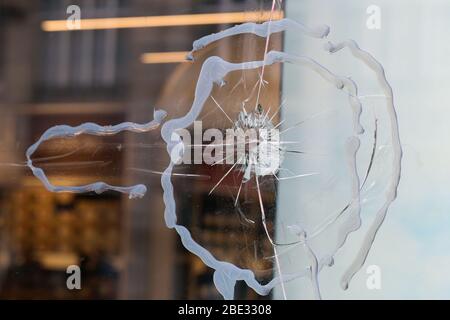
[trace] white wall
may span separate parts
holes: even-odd
[[[362,232],[351,235],[347,244],[337,255],[335,267],[324,269],[320,276],[323,299],[450,298],[450,276],[447,271],[450,267],[450,206],[448,182],[450,178],[450,145],[448,139],[450,132],[449,120],[450,116],[450,65],[448,61],[450,50],[450,43],[447,38],[450,27],[450,2],[443,0],[422,1],[396,0],[347,0],[343,1],[327,0],[287,0],[287,16],[309,25],[326,24],[331,26],[330,39],[335,40],[355,39],[360,47],[372,53],[385,67],[387,77],[393,88],[404,154],[398,198],[391,207],[364,267],[356,276],[347,291],[341,291],[339,284],[340,276],[352,259],[361,241]],[[292,70],[290,65],[284,73],[283,94],[287,101],[302,101],[311,102],[288,108],[283,114],[286,122],[299,121],[314,113],[318,102],[327,105],[334,104],[333,96],[322,92],[316,81],[310,79],[311,75]],[[305,212],[304,202],[309,190],[309,184],[299,182],[297,186],[281,181],[279,192],[278,221],[278,239],[283,228],[281,221],[294,221]],[[327,59],[319,49],[293,32],[287,32],[285,40],[285,52],[303,53]],[[359,82],[368,82],[364,94],[374,93],[369,74],[365,74],[353,64],[349,57],[342,55],[342,60],[327,61],[327,66],[341,74],[357,72]],[[324,127],[334,126],[327,136],[307,135],[305,147],[312,147],[316,145],[333,147],[335,142],[332,133],[346,127],[339,121],[327,116],[322,123]],[[286,285],[288,298],[311,298],[311,288],[306,281],[294,281]],[[372,264],[381,267],[381,290],[368,290],[366,268]],[[381,30],[369,30],[366,26],[367,15],[366,10],[372,4],[381,8]],[[292,253],[290,258],[283,258],[282,264],[288,265],[290,270],[303,264],[299,254]],[[301,170],[306,162],[288,158],[283,165]],[[362,214],[369,221],[373,216],[369,206]],[[275,298],[282,298],[279,287],[275,293]],[[339,195],[345,196],[345,191],[341,189]],[[368,226],[363,224],[362,231]]]

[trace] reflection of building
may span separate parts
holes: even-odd
[[[43,158],[65,155],[63,159],[52,159],[42,164],[56,183],[80,183],[105,179],[120,184],[145,183],[150,191],[144,199],[131,201],[116,194],[72,196],[49,194],[24,166],[24,150],[49,127],[61,123],[73,125],[88,121],[106,125],[128,120],[142,122],[151,119],[154,107],[166,108],[176,116],[180,101],[169,100],[166,93],[178,92],[189,103],[198,69],[182,75],[185,85],[182,89],[165,84],[165,78],[176,77],[175,65],[143,65],[139,57],[146,52],[175,51],[189,50],[193,40],[202,35],[217,31],[220,26],[207,26],[59,32],[42,32],[40,22],[44,19],[65,19],[67,4],[79,4],[83,18],[96,17],[158,15],[261,9],[257,1],[110,1],[82,0],[73,2],[46,0],[39,1],[3,0],[0,5],[0,44],[0,123],[1,143],[0,166],[2,243],[0,265],[3,270],[9,270],[0,297],[79,297],[165,298],[202,297],[192,285],[185,291],[190,278],[196,269],[194,259],[182,250],[178,253],[175,233],[164,226],[162,196],[157,175],[143,175],[129,168],[161,168],[166,159],[151,154],[162,154],[165,149],[144,148],[160,139],[157,133],[138,135],[125,134],[110,138],[86,136],[76,140],[57,141],[44,145],[36,157]],[[79,263],[86,268],[89,279],[80,295],[65,291],[65,264]],[[20,276],[16,276],[11,270],[20,270]],[[206,282],[211,282],[211,276],[205,275]]]

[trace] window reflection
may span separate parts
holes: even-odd
[[[212,284],[212,272],[196,258],[184,250],[174,232],[164,226],[162,196],[158,174],[146,174],[129,168],[147,168],[160,172],[167,163],[164,147],[157,132],[140,135],[127,133],[104,138],[85,135],[75,138],[58,139],[44,144],[34,156],[55,183],[75,185],[102,180],[124,185],[144,182],[150,191],[144,199],[131,201],[116,193],[74,195],[70,194],[53,194],[46,191],[25,166],[25,151],[47,128],[59,124],[77,125],[88,121],[106,125],[127,121],[145,122],[151,120],[155,108],[166,109],[171,117],[182,115],[191,104],[196,80],[202,62],[212,51],[208,52],[195,63],[143,63],[142,55],[154,52],[182,52],[190,50],[194,39],[224,29],[228,24],[127,29],[116,29],[61,32],[43,32],[41,22],[45,20],[66,19],[66,7],[71,3],[80,6],[82,18],[173,15],[227,12],[258,12],[270,9],[270,2],[257,0],[237,1],[159,1],[81,0],[75,2],[45,0],[32,2],[5,0],[0,3],[0,42],[3,48],[0,53],[0,241],[0,298],[90,298],[94,299],[131,298],[221,298]],[[235,221],[212,213],[220,209],[223,195],[208,197],[199,184],[181,180],[179,184],[197,191],[194,199],[186,199],[181,207],[183,218],[196,219],[201,236],[212,240],[224,257],[234,257],[236,248],[228,242],[230,237],[238,237],[233,231]],[[242,37],[233,42],[225,41],[211,49],[218,55],[236,60],[253,58],[261,52],[245,50],[249,43],[259,48],[264,48],[264,40]],[[82,291],[68,290],[66,286],[66,267],[73,264],[80,265],[82,272]],[[255,293],[244,286],[238,286],[236,298],[259,298]],[[279,92],[279,71],[275,70],[273,74],[275,92]],[[281,47],[281,37],[274,37],[271,46]]]

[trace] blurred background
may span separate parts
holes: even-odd
[[[268,20],[272,1],[246,0],[163,0],[159,1],[129,0],[44,0],[34,1],[0,0],[0,132],[0,205],[0,297],[8,299],[23,298],[163,299],[180,298],[220,298],[212,283],[212,271],[182,247],[175,233],[164,226],[160,175],[142,172],[142,168],[162,172],[169,162],[158,131],[141,134],[120,133],[112,137],[81,136],[75,139],[55,139],[44,143],[33,156],[35,163],[44,169],[52,183],[59,185],[77,185],[98,181],[105,181],[115,185],[146,184],[150,192],[142,199],[131,201],[125,196],[112,192],[101,194],[49,193],[25,166],[25,150],[51,126],[59,124],[77,125],[87,121],[105,125],[116,124],[124,121],[147,122],[153,119],[153,110],[160,108],[168,111],[169,117],[180,116],[189,110],[201,64],[211,53],[233,60],[263,58],[265,41],[256,37],[243,38],[235,42],[225,41],[196,56],[196,63],[185,62],[185,57],[195,39],[241,22]],[[225,234],[230,232],[227,219],[207,214],[217,209],[216,201],[205,195],[209,192],[196,181],[180,181],[180,188],[198,190],[194,199],[185,199],[181,206],[182,217],[195,221],[225,256],[228,239]],[[113,20],[98,29],[67,31],[66,19],[75,12],[66,10],[72,5],[79,6],[82,19],[121,17],[130,19],[122,26]],[[72,264],[80,265],[82,272],[82,290],[66,290],[66,267]],[[274,82],[272,98],[278,104],[280,73],[277,68],[267,74]],[[237,291],[237,296],[243,298],[259,298],[254,292],[242,286]],[[153,26],[146,26],[133,17],[157,17]],[[281,36],[272,38],[270,48],[281,48]],[[218,114],[211,114],[209,126],[222,124],[213,123]],[[175,20],[166,17],[179,14]],[[223,14],[211,18],[208,14]]]

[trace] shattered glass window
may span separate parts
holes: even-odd
[[[90,0],[68,1],[42,0],[34,2],[2,0],[0,4],[0,113],[0,298],[185,299],[319,299],[415,297],[404,283],[425,273],[434,260],[447,267],[445,257],[414,244],[445,243],[443,209],[428,206],[421,183],[428,176],[425,168],[430,156],[422,148],[442,148],[425,137],[445,134],[446,122],[425,112],[447,100],[439,84],[448,78],[444,52],[430,21],[432,16],[445,31],[448,5],[440,0],[409,7],[404,0],[392,2],[309,0],[184,1]],[[398,21],[405,22],[404,12],[418,18],[411,31]],[[403,261],[422,261],[420,270],[404,271]],[[421,214],[429,207],[435,218],[423,223]],[[429,297],[449,295],[440,286]],[[423,236],[437,229],[438,239]],[[413,37],[417,37],[428,46],[417,46]],[[81,270],[81,278],[69,278]],[[442,190],[434,179],[431,186]]]

